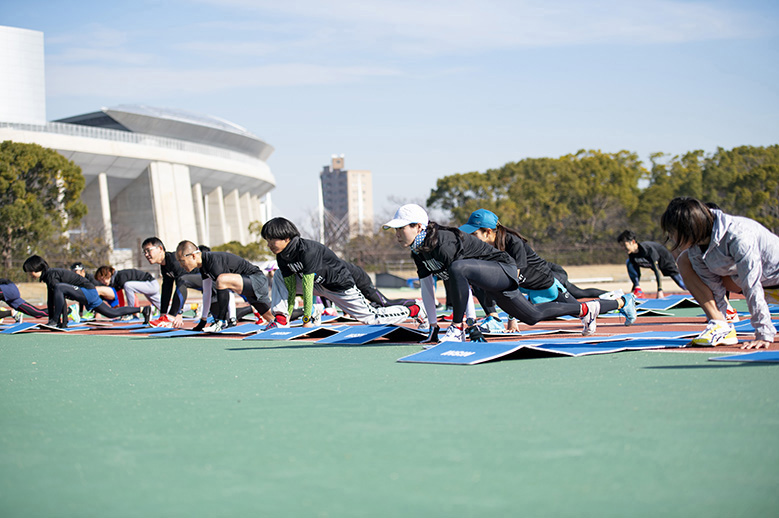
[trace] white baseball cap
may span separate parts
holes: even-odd
[[[393,219],[383,225],[384,229],[393,228],[400,228],[413,223],[419,223],[426,227],[428,225],[429,221],[428,215],[425,209],[416,204],[407,204],[400,207],[396,212]]]

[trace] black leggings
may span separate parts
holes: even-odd
[[[250,305],[257,310],[260,315],[266,314],[270,309],[269,301],[261,301],[257,299],[252,282],[251,277],[247,276],[242,276],[243,286],[242,291],[239,295],[245,298]],[[229,307],[229,289],[216,289],[216,300],[218,308],[218,312],[213,314],[215,319],[220,320],[226,320]]]
[[[531,304],[517,288],[517,282],[498,262],[473,259],[456,260],[450,265],[449,272],[452,287],[453,323],[460,324],[466,308],[469,284],[479,288],[496,301],[498,305],[511,316],[529,325],[533,325],[542,320],[546,320],[566,315],[578,317],[581,311],[581,304],[577,302],[567,303],[552,302],[535,305]]]
[[[54,323],[58,322],[67,323],[66,304],[65,299],[73,300],[86,306],[88,302],[86,297],[82,291],[74,286],[69,284],[60,283],[56,285],[48,290],[49,321]],[[119,307],[113,308],[104,302],[92,310],[109,318],[116,318],[130,314],[138,313],[141,308],[137,307]]]
[[[31,305],[28,302],[24,302],[16,309],[34,318],[40,318],[47,317],[48,315],[47,311],[43,310]]]

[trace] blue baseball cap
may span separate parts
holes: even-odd
[[[477,230],[482,228],[495,229],[498,223],[498,217],[490,211],[485,209],[480,209],[473,212],[470,216],[467,223],[459,227],[460,230],[466,233],[470,234]]]

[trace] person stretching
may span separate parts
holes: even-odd
[[[707,206],[699,200],[691,197],[680,197],[672,199],[661,217],[661,227],[674,244],[674,249],[684,249],[680,258],[681,273],[690,292],[703,309],[708,321],[707,328],[691,341],[695,345],[736,345],[738,340],[734,326],[726,321],[728,291],[743,293],[750,311],[752,324],[755,330],[755,338],[741,344],[744,349],[768,348],[773,341],[776,333],[766,298],[779,298],[779,237],[759,223],[749,218],[730,215]]]
[[[538,256],[526,239],[516,231],[501,225],[496,215],[489,210],[479,209],[471,214],[467,223],[459,229],[468,234],[472,234],[480,240],[498,249],[507,251],[516,263],[520,291],[526,295],[532,304],[539,304],[548,302],[569,303],[577,304],[577,301],[554,275],[548,263]],[[617,308],[625,317],[625,325],[632,325],[636,319],[636,305],[633,295],[625,295],[615,302],[593,301],[592,306],[597,306],[596,314]],[[476,290],[477,296],[488,314],[493,320],[498,319],[494,301],[481,290]],[[509,319],[508,331],[517,331],[516,320]]]
[[[664,298],[661,279],[663,275],[670,276],[681,289],[686,290],[684,282],[681,276],[674,258],[667,248],[660,243],[652,241],[637,242],[635,233],[630,230],[625,230],[617,238],[617,242],[623,246],[628,256],[626,263],[628,274],[632,284],[632,293],[637,297],[643,297],[643,292],[640,287],[640,268],[647,268],[652,269],[656,277],[657,289],[656,298]]]
[[[85,278],[68,269],[56,268],[50,268],[47,262],[41,257],[37,255],[32,255],[23,263],[23,270],[29,274],[31,278],[44,282],[47,286],[48,326],[63,328],[67,328],[66,299],[74,300],[84,305],[87,310],[95,312],[112,319],[131,314],[142,313],[144,324],[148,324],[151,309],[148,305],[142,308],[136,307],[122,307],[112,308],[101,299],[94,285]]]
[[[384,229],[395,228],[397,241],[403,246],[410,248],[422,286],[422,297],[425,308],[435,308],[432,279],[433,275],[450,281],[453,308],[452,323],[439,341],[465,341],[469,334],[472,341],[484,341],[483,335],[474,324],[464,327],[463,320],[470,286],[481,289],[511,316],[531,325],[540,321],[566,315],[581,317],[583,325],[582,334],[589,335],[595,332],[597,315],[602,308],[598,301],[591,301],[584,304],[552,302],[532,305],[519,290],[516,261],[505,251],[499,250],[456,228],[441,226],[434,222],[430,222],[426,210],[415,204],[406,204],[397,210],[393,219],[384,224]],[[604,303],[603,310],[617,309],[617,301],[603,301],[613,303],[614,308]],[[433,325],[430,337],[431,342],[437,333]]]
[[[314,325],[312,312],[314,296],[325,297],[358,321],[368,324],[394,324],[402,322],[408,318],[416,318],[424,324],[427,319],[424,310],[415,303],[408,306],[400,305],[377,307],[371,305],[357,286],[345,262],[326,246],[314,241],[302,238],[296,226],[288,219],[277,217],[266,222],[261,231],[262,238],[266,240],[270,251],[276,255],[279,270],[273,279],[272,301],[274,321],[269,327],[288,325],[290,308],[294,308],[295,296],[300,293],[303,299],[303,325],[308,328]]]

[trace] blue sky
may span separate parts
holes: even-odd
[[[278,181],[273,193],[274,211],[303,225],[315,208],[318,174],[333,154],[345,154],[347,168],[373,170],[375,210],[379,218],[395,209],[395,201],[424,201],[440,176],[461,172],[482,171],[528,157],[555,157],[585,149],[636,151],[646,164],[651,152],[677,154],[692,150],[779,143],[779,1],[578,0],[379,0],[297,0],[85,1],[3,1],[0,23],[45,32],[48,119],[54,119],[121,104],[139,104],[182,109],[221,117],[241,125],[277,148],[268,162]]]

